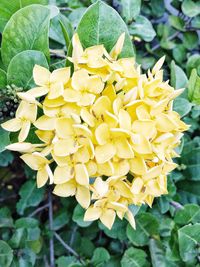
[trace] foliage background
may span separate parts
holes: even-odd
[[[185,135],[179,150],[182,156],[176,160],[181,165],[169,176],[168,185],[169,194],[159,198],[154,202],[152,210],[144,205],[139,209],[133,206],[133,211],[136,215],[137,230],[133,230],[125,221],[117,220],[110,232],[99,222],[83,222],[83,209],[72,199],[61,199],[51,195],[51,187],[37,189],[35,183],[35,173],[23,165],[16,154],[4,150],[5,145],[16,138],[0,129],[0,263],[0,267],[22,267],[41,266],[74,267],[81,266],[116,267],[120,266],[125,267],[200,267],[200,261],[200,121],[200,57],[199,52],[200,6],[199,1],[185,0],[153,0],[149,1],[131,0],[105,1],[117,11],[126,23],[136,51],[136,61],[141,64],[144,71],[151,67],[161,56],[166,55],[165,70],[165,80],[170,79],[170,84],[176,88],[188,88],[174,103],[174,107],[191,127]],[[31,26],[28,32],[23,29],[20,18],[22,14],[18,17],[18,24],[12,25],[11,15],[16,14],[24,7],[32,4],[55,5],[59,8],[60,13],[50,21],[49,42],[50,49],[44,49],[47,58],[50,50],[50,66],[52,70],[65,64],[66,46],[83,13],[89,5],[95,2],[87,0],[43,0],[13,1],[0,0],[0,32],[2,33],[7,22],[11,24],[11,29],[3,39],[1,51],[4,64],[0,60],[0,86],[1,90],[0,115],[2,121],[13,115],[17,105],[16,90],[26,90],[32,83],[30,75],[30,70],[36,59],[45,66],[48,64],[44,56],[39,51],[42,45],[48,45],[48,39],[40,40],[41,44],[30,49],[23,50],[33,50],[14,58],[7,70],[7,66],[13,50],[9,47],[11,42],[15,42],[15,54],[21,53],[20,46],[26,46],[27,38],[31,38],[33,32],[39,29],[38,36],[45,37],[48,32],[48,14],[43,14],[41,5],[36,13],[31,16]],[[25,44],[20,44],[16,39],[20,34]],[[27,56],[30,60],[26,65],[22,64]],[[66,30],[64,38],[62,32],[63,24]],[[51,9],[54,14],[58,9]],[[44,24],[40,25],[41,19]]]

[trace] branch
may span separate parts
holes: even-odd
[[[170,201],[170,205],[172,206],[177,210],[183,209],[185,207],[179,203],[175,201]]]
[[[55,232],[54,231],[54,235],[56,239],[60,242],[67,251],[73,255],[83,264],[84,264],[83,259],[82,261],[80,255],[65,242],[60,236],[60,235]]]
[[[49,204],[48,203],[38,208],[33,212],[29,215],[28,216],[28,217],[32,217],[36,215],[38,213],[49,207]]]
[[[50,49],[50,56],[58,58],[61,58],[66,59],[66,57],[63,50],[56,50]]]
[[[48,198],[49,214],[49,228],[51,232],[53,229],[53,215],[52,198],[52,194],[50,190],[49,190],[48,194]],[[49,241],[50,251],[50,267],[54,267],[55,266],[54,249],[54,240],[53,236],[52,236]]]
[[[75,10],[69,7],[59,7],[59,9],[61,12],[64,11],[68,11],[73,12],[71,11]]]

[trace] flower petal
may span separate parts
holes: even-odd
[[[46,130],[50,131],[55,129],[55,122],[56,122],[55,118],[52,118],[45,115],[44,115],[40,117],[39,118],[39,119],[35,121],[34,126],[39,129],[42,130]]]
[[[73,168],[69,166],[65,166],[63,167],[57,166],[54,172],[54,181],[52,181],[56,184],[61,184],[65,183],[70,180],[73,176]]]
[[[115,155],[116,151],[116,149],[114,145],[110,143],[108,143],[106,144],[101,146],[97,146],[95,149],[95,157],[98,163],[104,163],[108,161]]]
[[[105,209],[107,210],[103,210],[103,212],[101,216],[100,217],[101,222],[109,229],[111,229],[115,219],[116,215],[115,211],[111,209]]]
[[[48,179],[48,174],[45,168],[41,168],[43,169],[38,170],[36,178],[37,183],[37,187],[40,188],[42,187],[47,183]]]
[[[19,142],[23,142],[27,137],[28,136],[31,125],[30,121],[24,121],[23,120],[22,125],[18,138]]]
[[[14,132],[16,132],[20,130],[22,126],[22,123],[20,119],[14,118],[15,119],[11,119],[1,124],[1,127],[7,131]]]
[[[51,83],[58,83],[58,82],[63,84],[64,85],[69,81],[70,75],[70,67],[66,67],[64,68],[60,68],[55,70],[51,73],[50,80]]]
[[[99,216],[100,218],[102,212],[101,208],[92,206],[90,206],[86,211],[84,217],[84,221],[93,221],[99,219]]]
[[[33,69],[33,77],[36,84],[41,86],[48,85],[50,80],[50,76],[51,74],[48,69],[45,68],[41,66],[37,65],[35,65]]]
[[[89,177],[87,169],[85,165],[83,164],[76,164],[75,167],[75,178],[78,184],[85,186],[89,186]]]
[[[61,197],[67,197],[75,195],[76,191],[76,182],[75,184],[74,180],[71,180],[63,184],[60,184],[56,185],[53,191],[54,194]]]
[[[88,188],[81,185],[78,185],[77,187],[76,198],[78,202],[83,208],[87,209],[89,207],[90,203],[90,192]]]

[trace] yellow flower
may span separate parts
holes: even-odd
[[[33,75],[37,87],[31,89],[26,92],[18,93],[22,100],[16,112],[16,118],[2,124],[3,128],[9,131],[20,131],[18,138],[19,142],[7,146],[8,149],[22,153],[21,157],[32,169],[37,171],[37,187],[43,186],[50,177],[50,183],[55,185],[54,194],[61,197],[74,196],[81,206],[86,209],[84,220],[89,221],[100,219],[105,226],[111,229],[116,217],[127,219],[134,229],[135,223],[134,217],[129,206],[146,204],[152,207],[153,199],[167,193],[167,175],[177,166],[171,158],[178,156],[175,148],[179,145],[183,132],[189,128],[173,109],[173,100],[182,93],[183,89],[176,90],[163,80],[163,72],[161,68],[164,61],[164,57],[159,60],[152,69],[147,71],[147,74],[142,74],[141,69],[136,63],[134,58],[120,58],[125,36],[123,32],[109,53],[102,44],[83,49],[77,33],[72,38],[72,57],[68,59],[74,64],[74,71],[70,78],[70,68],[62,68],[52,72],[38,65],[34,66]],[[42,144],[24,142],[29,133],[31,122],[36,129],[35,134]],[[41,108],[37,119],[37,107]]]
[[[25,154],[21,156],[21,159],[32,169],[37,171],[37,176],[36,178],[37,182],[37,186],[40,187],[44,186],[49,178],[50,180],[50,184],[54,183],[53,182],[53,175],[49,165],[50,163],[52,163],[39,153],[37,152],[35,152],[31,154]]]
[[[19,142],[23,142],[27,137],[28,136],[31,125],[36,119],[37,115],[37,108],[36,104],[32,104],[22,100],[16,112],[16,118],[10,120],[0,125],[6,130],[12,132],[18,132],[20,129],[20,132],[18,138]]]

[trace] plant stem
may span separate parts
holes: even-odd
[[[60,242],[67,251],[75,256],[80,262],[84,264],[84,263],[79,254],[73,249],[62,239],[58,233],[54,232],[54,235],[56,239]]]
[[[185,207],[179,203],[175,201],[170,201],[170,205],[174,207],[176,210],[182,209]]]
[[[48,203],[38,208],[27,217],[32,217],[36,215],[38,213],[49,207],[49,204]]]
[[[51,232],[53,229],[53,213],[52,198],[52,194],[50,190],[49,190],[48,194],[48,198],[49,214],[49,228]],[[54,239],[53,235],[52,235],[49,241],[50,251],[50,267],[54,267],[55,266],[54,249]]]

